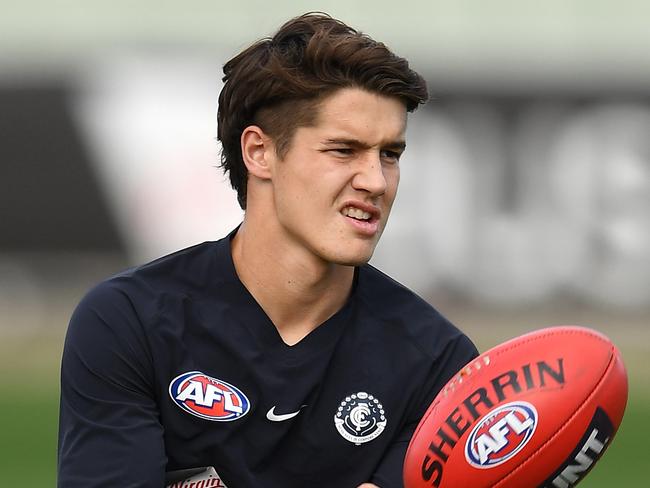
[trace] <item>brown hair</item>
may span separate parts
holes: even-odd
[[[315,125],[318,105],[326,96],[343,87],[358,87],[384,95],[400,98],[409,112],[428,99],[426,84],[422,77],[410,68],[406,60],[393,54],[385,45],[323,13],[311,12],[286,22],[273,37],[260,40],[227,62],[224,67],[224,86],[219,97],[218,122],[218,139],[222,142],[221,167],[228,173],[232,187],[237,191],[239,204],[244,210],[246,206],[247,170],[242,158],[240,140],[243,130],[250,125],[258,125],[274,140],[279,157],[283,157],[290,146],[292,136],[297,128]]]

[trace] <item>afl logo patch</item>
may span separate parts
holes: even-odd
[[[236,387],[224,381],[206,375],[198,370],[181,374],[172,380],[169,386],[169,394],[175,404],[188,413],[210,421],[230,421],[237,420],[249,412],[250,402],[244,393]]]
[[[492,410],[481,419],[471,432],[466,442],[465,449],[466,460],[473,466],[479,468],[492,468],[505,462],[522,450],[532,437],[538,422],[538,415],[534,406],[528,402],[518,401],[506,404]]]
[[[334,418],[334,422],[337,430],[343,438],[357,445],[368,442],[376,438],[384,431],[387,421],[383,407],[377,398],[365,392],[359,392],[346,397],[340,404]]]

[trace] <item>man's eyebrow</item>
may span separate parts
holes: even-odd
[[[323,142],[328,145],[334,145],[339,144],[364,149],[368,149],[372,147],[372,145],[362,141],[356,139],[344,138],[337,138],[335,139],[327,139]],[[381,146],[384,148],[388,148],[392,149],[401,150],[405,149],[406,145],[405,141],[401,140],[394,141],[390,141],[382,144]]]

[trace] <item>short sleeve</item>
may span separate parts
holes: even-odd
[[[63,487],[80,487],[89,488],[103,486],[142,487],[160,487],[164,485],[165,454],[162,428],[153,391],[153,366],[141,320],[130,298],[114,284],[107,282],[92,290],[79,304],[71,319],[65,341],[61,370],[61,389],[58,452],[58,486]]]
[[[444,350],[442,355],[433,362],[427,383],[423,385],[421,396],[411,416],[407,419],[403,428],[387,451],[370,481],[381,488],[403,488],[403,479],[402,475],[404,460],[409,443],[417,426],[438,393],[451,378],[464,366],[478,355],[478,351],[472,342],[465,335],[460,335],[453,341]]]

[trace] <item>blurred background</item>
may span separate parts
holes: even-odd
[[[420,293],[473,338],[482,351],[525,331],[557,324],[580,324],[602,330],[623,350],[631,381],[628,411],[613,446],[581,486],[646,486],[641,459],[650,430],[650,89],[650,3],[641,0],[455,1],[208,1],[0,1],[0,391],[0,472],[5,486],[54,486],[55,474],[59,362],[66,325],[74,306],[92,284],[122,269],[195,243],[222,237],[242,219],[235,197],[218,168],[215,115],[223,63],[250,43],[273,32],[287,19],[310,10],[323,10],[386,43],[426,77],[434,99],[409,119],[409,146],[402,164],[402,182],[392,219],[372,262]]]

